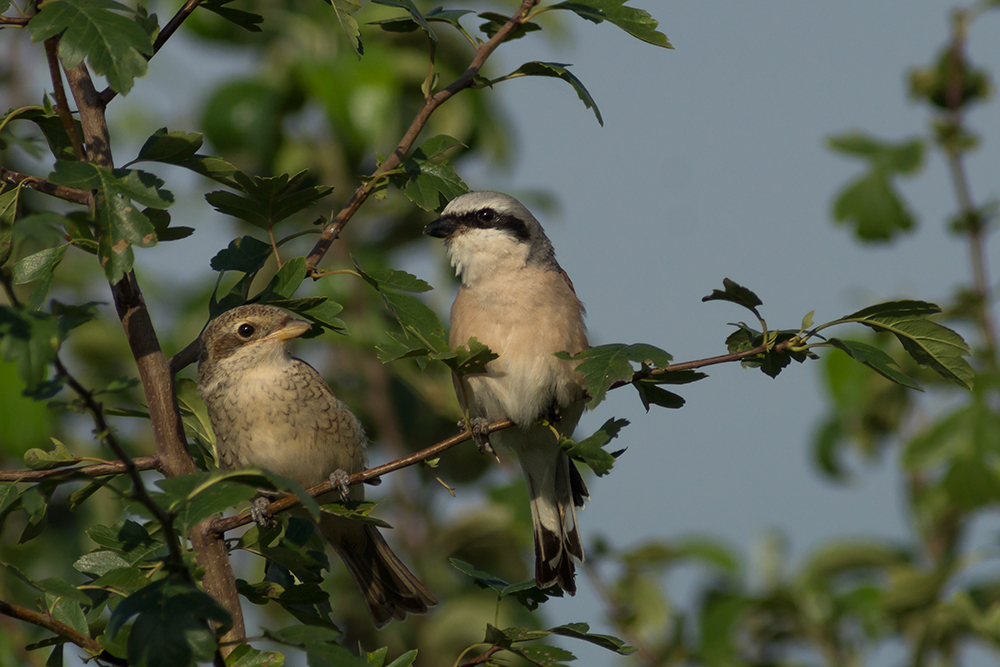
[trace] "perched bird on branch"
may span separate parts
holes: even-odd
[[[347,476],[365,469],[367,462],[367,440],[360,421],[335,395],[317,371],[302,360],[289,356],[285,342],[306,332],[312,325],[268,305],[242,305],[216,318],[203,333],[197,385],[207,408],[216,437],[220,465],[227,470],[255,466],[289,477],[307,489],[331,478],[345,499],[362,500],[365,494],[362,485],[346,486]],[[438,601],[395,555],[375,526],[323,513],[318,528],[344,562],[361,591],[376,627],[382,627],[392,618],[403,620],[407,613],[424,613]],[[317,499],[321,502],[336,500],[337,491]]]
[[[570,436],[583,412],[585,394],[582,378],[574,362],[557,358],[555,352],[579,353],[588,347],[582,306],[568,277],[556,261],[554,249],[539,223],[519,201],[503,193],[483,191],[465,194],[449,202],[438,219],[425,226],[424,233],[442,239],[461,283],[451,310],[450,344],[454,347],[466,345],[472,336],[500,356],[486,365],[486,372],[456,378],[456,389],[461,406],[468,411],[481,448],[490,446],[483,431],[487,423],[510,418],[517,426],[494,434],[497,444],[516,453],[527,482],[533,519],[537,585],[543,588],[557,584],[569,594],[576,593],[574,562],[585,558],[574,512],[590,496],[579,472],[561,448],[553,429]]]

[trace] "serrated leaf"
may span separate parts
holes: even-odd
[[[62,597],[53,600],[53,604],[49,607],[49,611],[53,618],[78,632],[84,636],[89,636],[90,633],[86,618],[79,600]],[[85,603],[89,605],[90,599],[84,594]]]
[[[630,381],[635,372],[631,362],[662,368],[670,364],[672,357],[667,352],[647,344],[611,344],[589,348],[571,358],[582,361],[576,369],[584,374],[586,390],[590,396],[588,407],[592,408],[602,402],[612,383],[619,381]],[[559,354],[560,358],[570,358],[564,354]]]
[[[118,569],[128,568],[132,565],[120,555],[113,551],[95,551],[83,555],[74,562],[73,568],[80,572],[99,577]]]
[[[929,366],[944,378],[971,391],[975,374],[969,362],[965,358],[970,352],[969,346],[960,335],[952,330],[925,317],[940,310],[935,304],[918,301],[898,301],[879,304],[856,312],[837,321],[857,322],[878,331],[885,331],[894,334],[909,354],[920,364]]]
[[[343,310],[343,306],[325,297],[312,297],[299,299],[268,299],[266,303],[292,311],[314,323],[332,331],[343,332],[346,327],[345,323],[336,316]],[[304,337],[310,337],[308,333]]]
[[[403,9],[409,13],[411,18],[424,32],[435,43],[439,41],[437,36],[427,22],[423,15],[411,0],[372,0],[374,4],[399,8]]]
[[[680,396],[672,392],[663,389],[657,386],[658,382],[654,379],[644,379],[632,383],[638,392],[641,400],[646,411],[648,412],[651,405],[656,405],[667,408],[676,409],[683,407],[685,400]]]
[[[574,654],[562,648],[552,646],[538,645],[540,646],[517,647],[513,647],[507,650],[513,653],[520,656],[532,664],[542,667],[557,667],[576,660]]]
[[[59,58],[67,70],[75,67],[86,58],[95,73],[105,76],[113,89],[123,94],[131,90],[134,78],[144,76],[147,70],[147,56],[153,55],[153,46],[149,35],[132,20],[115,12],[128,8],[111,0],[51,0],[42,5],[37,15],[33,17],[28,28],[35,43],[61,34],[59,45]]]
[[[880,349],[864,342],[833,338],[829,338],[827,342],[846,353],[855,360],[874,370],[886,378],[904,386],[920,391],[924,391],[913,379],[898,370],[898,365],[893,358]]]
[[[919,170],[923,163],[925,148],[923,139],[916,138],[899,142],[886,142],[860,132],[829,136],[826,142],[830,148],[844,154],[864,158],[880,169],[903,174],[911,174]]]
[[[204,0],[199,6],[210,11],[211,11],[226,20],[250,32],[261,32],[260,24],[264,21],[263,16],[242,10],[233,8],[226,6],[235,0]]]
[[[6,192],[0,194],[0,268],[6,263],[10,256],[13,248],[12,243],[12,234],[14,225],[18,215],[21,187],[15,187]]]
[[[658,23],[648,12],[640,9],[623,6],[630,0],[573,0],[552,5],[549,9],[565,9],[573,11],[583,18],[598,24],[605,19],[633,36],[645,42],[668,49],[673,48],[664,34],[656,30]]]
[[[454,349],[429,355],[430,359],[442,361],[459,377],[466,375],[486,372],[486,364],[500,356],[472,336],[465,346],[459,346]]]
[[[246,273],[255,273],[259,271],[270,256],[273,249],[271,245],[260,241],[250,236],[244,236],[230,242],[227,248],[218,252],[212,259],[210,263],[211,268],[216,271],[238,271]]]
[[[723,282],[724,286],[724,290],[715,290],[709,295],[702,298],[702,302],[706,302],[715,300],[726,301],[740,305],[750,310],[759,317],[757,307],[762,305],[760,298],[751,290],[735,282],[728,278],[724,278]]]
[[[267,302],[275,297],[286,299],[291,297],[305,279],[307,273],[305,257],[296,257],[285,262],[262,292],[261,300]]]
[[[621,430],[630,423],[627,419],[608,419],[594,434],[563,449],[567,455],[586,464],[599,476],[605,475],[612,469],[616,456],[622,452],[610,453],[603,448],[607,443],[616,438]]]
[[[74,464],[79,460],[68,450],[62,442],[52,438],[54,448],[50,451],[46,451],[39,448],[33,448],[24,453],[24,461],[26,466],[32,470],[43,470],[56,468]]]
[[[917,222],[885,172],[880,170],[871,170],[848,184],[836,196],[833,207],[833,217],[837,222],[850,224],[859,239],[867,242],[892,240],[902,232],[911,231]]]
[[[537,609],[539,605],[552,597],[561,597],[562,593],[558,586],[543,589],[539,589],[532,580],[511,584],[496,576],[478,569],[466,562],[453,558],[449,558],[451,565],[474,580],[479,587],[488,590],[492,590],[497,594],[499,599],[506,597],[512,597],[530,611]],[[487,643],[494,643],[488,638]],[[489,628],[486,635],[489,637]]]
[[[203,135],[199,133],[190,133],[182,131],[168,131],[165,127],[159,129],[147,139],[135,161],[154,161],[183,167],[216,181],[230,185],[234,184],[232,178],[237,170],[235,166],[217,156],[197,154],[203,142]],[[200,6],[208,9],[206,2]]]
[[[360,9],[360,3],[356,0],[325,0],[331,6],[351,47],[358,59],[363,55],[364,51],[359,28],[356,20],[353,15]]]
[[[510,17],[494,12],[481,12],[477,16],[488,21],[479,26],[480,30],[487,35],[488,39],[492,39],[496,34],[505,24],[509,22]],[[524,37],[528,33],[542,30],[541,26],[533,22],[522,22],[518,26],[507,38],[507,42]]]
[[[18,260],[14,265],[12,275],[13,284],[18,285],[33,282],[50,276],[66,254],[69,244],[65,244],[52,248],[48,248]]]
[[[428,22],[438,21],[450,24],[457,29],[463,30],[459,20],[462,16],[474,12],[470,10],[452,9],[445,9],[441,7],[437,7],[423,15],[424,19]],[[378,25],[384,30],[391,32],[412,32],[420,28],[416,21],[409,17],[400,17],[369,22],[373,25]]]
[[[620,655],[630,655],[638,650],[628,645],[622,640],[614,636],[590,633],[589,625],[585,623],[571,623],[549,629],[551,633],[557,635],[582,640],[614,652]]]
[[[534,61],[526,63],[510,74],[503,78],[511,78],[521,76],[542,76],[562,79],[571,85],[587,108],[592,109],[600,125],[603,126],[603,119],[595,102],[581,81],[567,69],[568,64]]]

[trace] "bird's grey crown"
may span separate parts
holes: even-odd
[[[507,233],[517,241],[532,246],[527,263],[545,265],[559,269],[552,246],[541,225],[525,206],[515,198],[507,194],[493,191],[475,191],[460,196],[451,201],[442,212],[441,219],[446,220],[459,229],[495,229]]]
[[[248,343],[262,338],[284,326],[292,317],[286,312],[275,307],[261,304],[252,304],[238,307],[224,313],[213,320],[202,336],[201,362],[218,361],[231,355],[238,349]],[[249,325],[253,330],[245,330],[244,325]]]

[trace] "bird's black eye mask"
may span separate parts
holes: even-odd
[[[458,226],[473,229],[495,229],[507,232],[521,242],[528,242],[530,238],[530,233],[526,224],[514,215],[500,213],[491,208],[485,208],[463,215],[455,220]]]

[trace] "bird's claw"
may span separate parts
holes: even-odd
[[[331,474],[329,478],[334,490],[338,491],[342,500],[346,502],[349,498],[350,494],[350,475],[343,469],[337,469]]]
[[[489,421],[482,417],[475,417],[470,420],[470,429],[475,443],[481,454],[491,454],[494,458],[498,458],[489,440]]]
[[[254,499],[250,509],[250,514],[252,519],[259,528],[266,529],[274,529],[277,523],[268,508],[271,501],[261,495]]]

